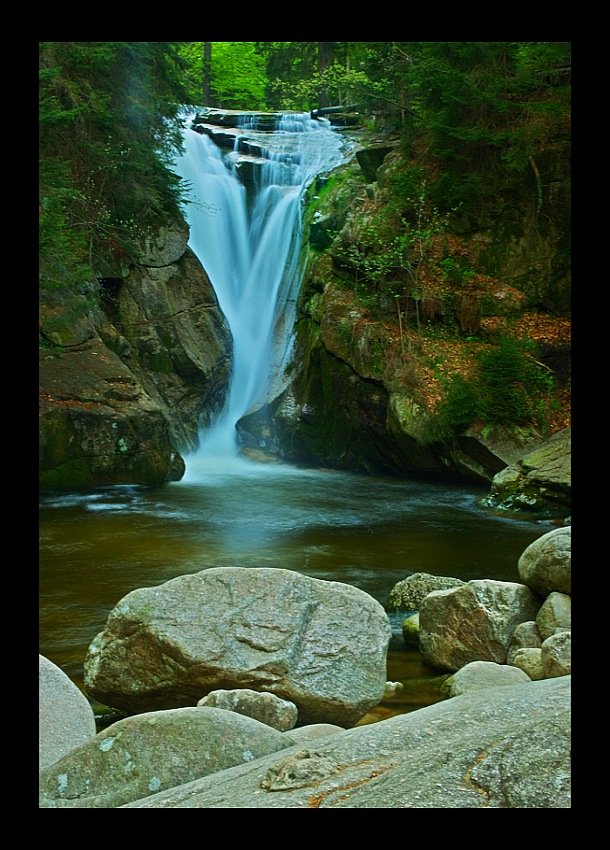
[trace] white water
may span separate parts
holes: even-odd
[[[190,199],[186,214],[190,229],[189,244],[208,273],[233,336],[233,359],[231,380],[225,407],[213,425],[200,433],[198,451],[186,457],[187,477],[193,469],[221,467],[241,466],[236,425],[243,416],[267,402],[271,388],[279,386],[290,356],[297,299],[303,271],[299,266],[303,193],[317,175],[338,166],[344,160],[342,139],[323,121],[312,121],[308,114],[294,114],[284,118],[275,133],[257,133],[248,128],[248,140],[258,142],[266,148],[253,198],[248,196],[234,169],[239,157],[236,151],[223,157],[218,147],[206,136],[191,130],[185,130],[186,153],[176,163],[176,172],[191,184]]]

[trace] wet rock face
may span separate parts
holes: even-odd
[[[568,513],[571,506],[571,427],[556,433],[494,476],[489,500],[490,504],[510,509],[524,509],[532,511],[556,508]]]
[[[185,248],[180,259],[162,267],[147,266],[135,268],[116,290],[102,300],[107,319],[99,331],[103,339],[136,377],[139,385],[164,413],[173,444],[181,449],[192,448],[195,442],[200,414],[209,417],[222,405],[228,384],[232,343],[229,329],[207,275],[191,250]]]
[[[392,197],[392,184],[405,174],[405,157],[390,144],[365,144],[354,154],[361,173],[354,177],[354,163],[334,170],[324,192],[310,196],[307,258],[296,328],[295,356],[288,389],[270,403],[271,423],[259,445],[292,460],[321,463],[341,468],[466,482],[502,484],[506,492],[498,495],[503,507],[519,510],[542,509],[562,513],[571,496],[562,471],[539,468],[520,477],[528,480],[522,495],[515,494],[510,471],[502,481],[502,471],[541,443],[542,435],[525,435],[524,430],[477,427],[441,445],[435,439],[435,408],[428,409],[419,388],[428,381],[425,364],[418,364],[416,355],[404,359],[395,345],[399,327],[389,334],[383,328],[396,318],[396,300],[381,289],[377,295],[350,252],[353,247],[358,254],[362,232],[383,215],[385,202]],[[527,280],[523,289],[498,284],[476,298],[437,299],[425,296],[420,306],[431,322],[442,326],[456,320],[463,335],[477,333],[483,318],[503,320],[521,316],[532,301]],[[570,231],[563,226],[534,241],[518,238],[514,245],[524,279],[532,268],[542,269],[547,258],[558,254],[552,247]],[[515,257],[499,250],[495,242],[514,239],[500,230],[463,235],[464,247],[493,249],[494,278],[514,279]],[[569,346],[553,344],[538,357],[552,368],[561,383],[569,376]],[[554,288],[558,276],[552,269],[543,269],[541,288]],[[517,225],[524,234],[539,233],[527,217]],[[569,291],[569,283],[562,274],[557,309]],[[557,177],[562,172],[557,162],[547,174]],[[528,206],[520,201],[514,207],[520,212]],[[403,318],[408,330],[406,309]],[[251,424],[256,438],[256,422]]]
[[[105,347],[98,337],[88,344],[56,355],[42,355],[40,363],[40,378],[45,391],[41,399],[39,441],[39,478],[42,488],[74,488],[123,484],[160,485],[166,481],[180,479],[184,470],[183,461],[170,440],[168,424],[163,412],[140,388],[133,375],[115,355]]]

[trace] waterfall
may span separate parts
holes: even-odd
[[[317,175],[338,166],[344,159],[342,138],[324,121],[315,121],[307,114],[282,115],[274,132],[258,132],[254,120],[245,114],[236,135],[235,149],[224,154],[209,136],[187,128],[184,135],[185,153],[176,162],[176,172],[190,184],[186,216],[190,229],[189,245],[207,271],[234,339],[231,377],[225,407],[210,428],[201,431],[195,459],[235,457],[240,449],[236,426],[241,417],[265,404],[272,390],[279,387],[290,356],[297,299],[303,271],[299,266],[303,193]],[[240,179],[240,169],[247,166],[253,170],[252,184],[247,191]],[[185,458],[188,469],[193,456]]]

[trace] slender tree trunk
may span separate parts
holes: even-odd
[[[208,42],[204,43],[203,66],[203,105],[207,107],[211,105],[210,83],[211,75],[211,43]]]
[[[333,63],[333,50],[332,43],[328,42],[318,42],[318,71],[321,75],[329,65]],[[321,88],[319,95],[319,107],[329,106],[328,94],[325,88]]]
[[[405,354],[404,337],[401,312],[400,305],[400,299],[398,296],[396,299],[396,303],[398,319],[400,339],[401,349],[402,356],[404,357]]]
[[[529,156],[528,159],[535,176],[537,189],[537,212],[539,212],[542,204],[543,195],[542,194],[542,186],[540,174],[537,167],[535,162],[532,156]]]

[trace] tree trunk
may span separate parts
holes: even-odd
[[[333,43],[327,42],[318,42],[318,73],[323,74],[326,68],[332,64],[333,60]],[[323,86],[319,93],[319,99],[318,103],[319,107],[327,106],[329,102],[327,90]]]
[[[203,68],[203,105],[207,107],[211,106],[210,82],[211,76],[211,43],[204,43]]]

